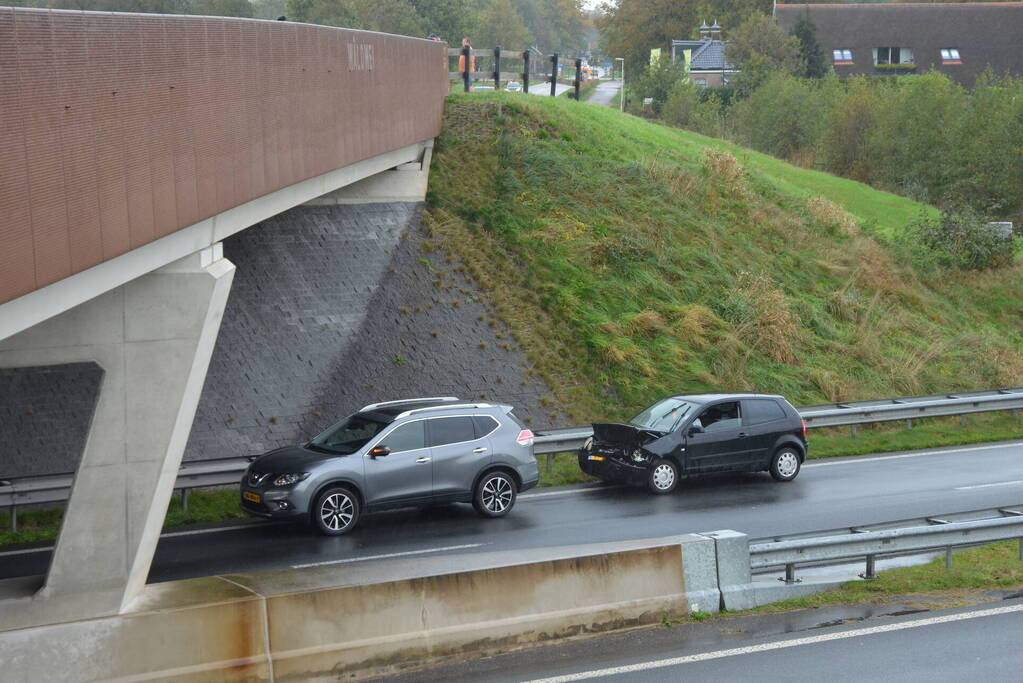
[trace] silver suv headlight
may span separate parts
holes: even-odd
[[[288,486],[293,485],[305,479],[309,476],[309,473],[289,473],[279,475],[274,479],[273,484],[275,486]]]

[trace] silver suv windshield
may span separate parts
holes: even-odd
[[[668,398],[654,404],[629,420],[629,424],[637,427],[664,432],[672,431],[678,424],[696,408],[696,404],[677,398]]]
[[[356,414],[329,428],[311,440],[308,445],[318,449],[345,455],[356,452],[365,445],[371,439],[385,428],[387,424]]]

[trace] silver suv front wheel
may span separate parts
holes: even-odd
[[[359,518],[360,510],[359,500],[355,494],[346,487],[338,486],[329,488],[319,495],[316,500],[311,514],[313,522],[320,532],[326,535],[340,535],[346,533],[354,528]]]

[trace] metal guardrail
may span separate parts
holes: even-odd
[[[828,404],[796,408],[809,428],[816,428],[955,415],[965,415],[982,412],[1023,409],[1023,387],[975,392]],[[0,508],[10,508],[12,531],[17,529],[17,506],[67,501],[75,474],[66,474],[0,479]],[[183,462],[174,487],[181,491],[182,506],[186,508],[189,489],[236,484],[248,466],[248,456],[211,460]],[[534,441],[535,454],[547,454],[546,468],[550,471],[555,453],[577,450],[592,433],[590,426],[538,431]]]
[[[854,527],[834,532],[818,532],[808,535],[752,541],[749,546],[751,570],[755,573],[759,570],[785,567],[785,583],[799,582],[794,573],[797,566],[818,566],[865,558],[865,572],[859,576],[865,579],[876,579],[875,564],[877,557],[893,557],[943,549],[946,553],[946,567],[952,567],[952,549],[998,541],[1020,539],[1020,560],[1023,561],[1023,507],[982,511],[987,517],[974,519],[978,512],[910,520],[909,526],[892,526],[899,523],[888,522],[875,528]],[[968,518],[961,521],[951,521],[956,516]]]

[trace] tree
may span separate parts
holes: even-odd
[[[629,89],[635,91],[640,102],[647,97],[653,100],[651,106],[655,114],[660,114],[663,107],[673,89],[677,83],[685,78],[685,71],[682,63],[675,63],[669,55],[663,55],[648,66],[643,75],[634,85],[630,85]]]
[[[492,48],[496,46],[518,50],[523,50],[529,45],[530,39],[529,32],[508,0],[493,0],[480,17],[480,24],[475,43],[482,48]]]
[[[213,16],[240,17],[250,18],[254,16],[254,6],[247,0],[198,0],[193,9],[194,14]]]
[[[696,3],[676,0],[621,0],[616,4],[606,4],[601,7],[602,16],[597,22],[601,35],[602,51],[613,57],[623,57],[626,61],[626,69],[638,74],[649,62],[651,48],[661,48],[665,53],[670,50],[671,40],[689,37],[698,29],[699,23]]]
[[[293,21],[384,32],[405,35],[425,37],[424,21],[411,5],[403,0],[288,0],[286,15]]]
[[[828,72],[829,66],[822,48],[817,40],[815,25],[809,17],[808,12],[804,12],[796,23],[793,34],[799,42],[799,58],[801,66],[801,75],[808,78],[823,78]]]
[[[256,0],[253,4],[254,16],[261,19],[275,19],[280,16],[287,14],[286,0]]]
[[[726,47],[726,58],[741,72],[735,81],[738,98],[747,97],[775,72],[793,75],[799,70],[799,45],[797,39],[789,36],[767,15],[756,14],[734,30],[728,39]]]
[[[423,19],[427,31],[435,33],[451,46],[458,46],[462,37],[473,37],[477,29],[479,11],[473,0],[410,0],[411,5]]]

